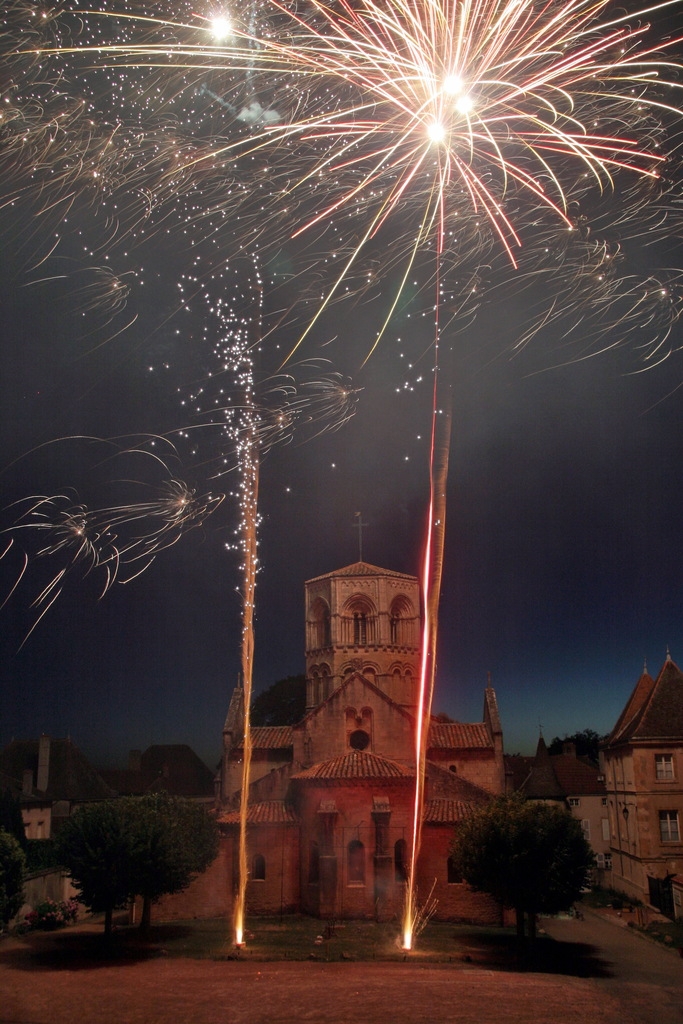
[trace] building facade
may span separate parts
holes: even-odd
[[[56,739],[42,734],[38,740],[19,741],[13,739],[0,753],[0,775],[10,783],[9,789],[19,798],[27,839],[47,839],[55,836],[64,820],[82,805],[113,798],[116,794],[70,739]]]
[[[644,670],[608,739],[603,743],[601,752],[608,802],[612,868],[611,883],[614,887],[655,907],[669,916],[674,916],[674,898],[672,880],[683,872],[683,839],[680,832],[683,808],[683,675],[669,655],[655,680]]]
[[[595,855],[596,863],[594,878],[597,883],[604,884],[605,872],[611,870],[611,852],[607,793],[602,770],[587,758],[577,757],[575,743],[565,742],[562,753],[550,755],[544,740],[540,737],[534,758],[507,757],[508,780],[517,779],[507,788],[522,792],[527,799],[562,804],[580,821],[584,837],[590,845]]]
[[[399,917],[403,907],[413,834],[416,779],[415,737],[420,667],[420,596],[417,578],[359,562],[305,583],[306,663],[306,713],[296,725],[253,728],[247,819],[248,876],[247,913],[262,914],[296,911],[330,919]],[[503,741],[495,694],[490,685],[485,689],[482,722],[470,723],[431,720],[426,734],[427,758],[420,853],[415,872],[419,900],[431,894],[437,901],[436,917],[491,923],[501,921],[501,908],[487,895],[472,893],[455,874],[448,857],[456,826],[472,808],[504,790]],[[220,858],[210,870],[236,892],[240,794],[244,759],[244,695],[239,686],[233,694],[223,733],[223,756],[219,776],[219,819],[224,836]],[[193,896],[191,888],[183,901],[162,901],[157,917],[182,916]]]

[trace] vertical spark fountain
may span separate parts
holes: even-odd
[[[413,812],[412,845],[403,921],[403,948],[408,951],[412,948],[418,911],[416,904],[416,867],[420,849],[424,798],[425,764],[435,678],[438,628],[438,607],[441,587],[445,539],[446,493],[450,447],[451,420],[450,391],[442,409],[434,407],[430,463],[430,496],[426,542],[422,574],[424,609],[418,712],[416,727],[416,779]]]
[[[229,450],[222,452],[217,477],[236,467],[239,480],[238,492],[239,522],[237,530],[237,546],[241,553],[240,586],[242,624],[240,654],[244,709],[243,732],[243,756],[240,799],[238,855],[238,880],[233,919],[235,945],[242,946],[244,939],[246,889],[248,877],[247,824],[251,753],[250,716],[254,659],[254,622],[256,579],[258,568],[258,500],[262,429],[262,411],[257,400],[254,363],[261,339],[263,291],[257,256],[247,258],[246,274],[241,260],[229,265],[221,276],[222,294],[217,299],[207,288],[205,296],[210,314],[218,320],[219,326],[212,349],[218,366],[217,375],[226,374],[227,386],[203,384],[193,396],[193,404],[201,412],[202,400],[213,397],[217,406],[206,415],[204,427],[219,428],[229,442]],[[214,333],[213,320],[207,319],[205,334]]]

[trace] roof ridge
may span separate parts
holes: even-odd
[[[418,582],[418,578],[414,575],[393,570],[383,568],[362,560],[360,560],[339,568],[312,578],[306,581],[307,584],[331,577],[345,575],[377,575],[388,576]]]

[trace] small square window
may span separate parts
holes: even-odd
[[[570,807],[579,807],[580,805],[580,799],[578,798],[570,798],[572,797],[568,798],[568,803]]]
[[[655,756],[655,769],[657,781],[672,781],[674,777],[673,755],[667,754],[659,754]]]

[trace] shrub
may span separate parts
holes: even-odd
[[[63,927],[76,920],[79,908],[76,900],[70,900],[57,902],[51,899],[46,899],[25,915],[24,922],[20,927],[20,931],[41,930],[53,930]]]
[[[25,866],[25,857],[20,845],[15,837],[0,827],[0,930],[2,930],[19,911],[23,902],[23,885]]]

